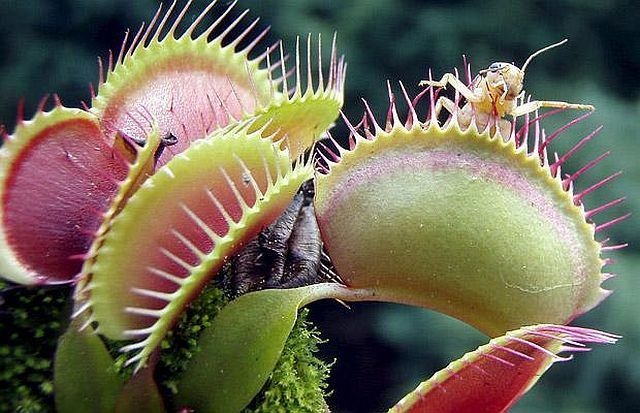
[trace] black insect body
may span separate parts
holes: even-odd
[[[313,184],[307,181],[282,215],[272,224],[266,228],[233,259],[225,278],[224,287],[233,296],[238,296],[248,292],[268,288],[292,288],[321,282],[336,281],[327,258],[322,249],[322,244],[313,206]]]

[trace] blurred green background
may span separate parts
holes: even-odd
[[[577,184],[578,191],[621,169],[625,175],[584,201],[592,207],[626,194],[627,202],[610,213],[597,216],[600,223],[630,210],[637,214],[606,232],[614,242],[630,242],[630,248],[612,255],[618,262],[609,269],[621,275],[605,284],[617,293],[576,323],[624,335],[617,346],[596,348],[589,354],[578,354],[575,361],[555,366],[512,412],[640,412],[640,288],[639,267],[640,155],[638,141],[640,49],[640,5],[635,1],[598,0],[512,1],[486,0],[482,2],[461,1],[373,0],[332,1],[310,0],[240,0],[236,14],[246,8],[272,28],[269,40],[284,39],[286,47],[292,51],[296,35],[321,32],[326,41],[337,31],[339,48],[349,62],[345,111],[350,120],[359,119],[362,109],[360,98],[365,97],[380,115],[386,111],[386,81],[403,81],[412,95],[430,67],[436,77],[460,65],[463,52],[470,58],[475,72],[496,60],[521,64],[531,52],[567,37],[571,42],[538,58],[528,69],[525,87],[535,98],[595,104],[598,109],[589,119],[565,134],[556,148],[565,150],[598,125],[606,125],[600,137],[573,157],[566,170],[572,171],[609,149],[613,154]],[[48,93],[58,93],[66,105],[74,106],[89,99],[88,83],[97,81],[96,55],[105,56],[108,49],[118,50],[125,28],[136,28],[144,20],[149,21],[159,3],[155,0],[0,0],[0,122],[12,131],[17,101],[24,98],[29,118],[41,97]],[[444,365],[488,340],[468,326],[432,312],[389,304],[354,304],[350,310],[334,302],[314,304],[312,315],[328,342],[323,347],[323,358],[336,360],[331,385],[334,391],[329,402],[336,412],[368,412],[385,410],[403,395]],[[207,1],[196,1],[193,10],[199,11]],[[556,122],[567,121],[572,114],[568,114]],[[343,126],[335,134],[345,136]]]

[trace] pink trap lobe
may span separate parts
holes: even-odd
[[[161,136],[173,135],[179,139],[177,144],[166,148],[158,162],[158,166],[164,165],[174,156],[188,148],[191,142],[227,125],[233,118],[238,119],[246,112],[251,113],[255,106],[255,99],[250,90],[234,81],[219,68],[212,67],[210,62],[198,62],[192,55],[185,55],[181,63],[175,59],[160,65],[145,73],[149,80],[140,82],[139,86],[122,91],[111,98],[102,115],[102,120],[107,136],[112,137],[119,131],[140,141],[144,141],[151,130],[154,122],[158,124]]]
[[[34,271],[47,283],[70,281],[80,270],[83,261],[69,257],[85,255],[102,218],[101,214],[106,210],[113,195],[117,190],[119,182],[126,178],[127,168],[106,144],[97,126],[88,120],[79,119],[63,122],[46,129],[33,139],[17,158],[10,170],[3,201],[5,228],[8,242],[23,265]]]

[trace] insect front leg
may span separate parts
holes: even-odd
[[[480,102],[482,98],[475,95],[473,91],[468,88],[461,80],[451,73],[447,73],[443,75],[440,81],[426,80],[422,80],[418,85],[423,87],[425,86],[440,87],[446,88],[447,84],[451,85],[455,89],[469,102],[476,103]]]
[[[579,104],[575,104],[566,102],[556,101],[531,101],[518,106],[512,110],[510,114],[514,117],[518,117],[535,111],[541,108],[561,108],[581,110],[594,111],[595,107],[591,105]]]

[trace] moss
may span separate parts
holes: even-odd
[[[302,309],[297,321],[285,345],[282,355],[264,388],[247,409],[242,413],[305,412],[314,413],[328,411],[325,400],[330,365],[314,356],[318,349],[318,345],[322,342],[318,331],[307,319],[308,309]]]
[[[0,412],[48,412],[53,410],[53,360],[58,338],[64,331],[68,317],[70,298],[69,287],[41,288],[10,287],[4,289],[0,294],[0,359]]]

